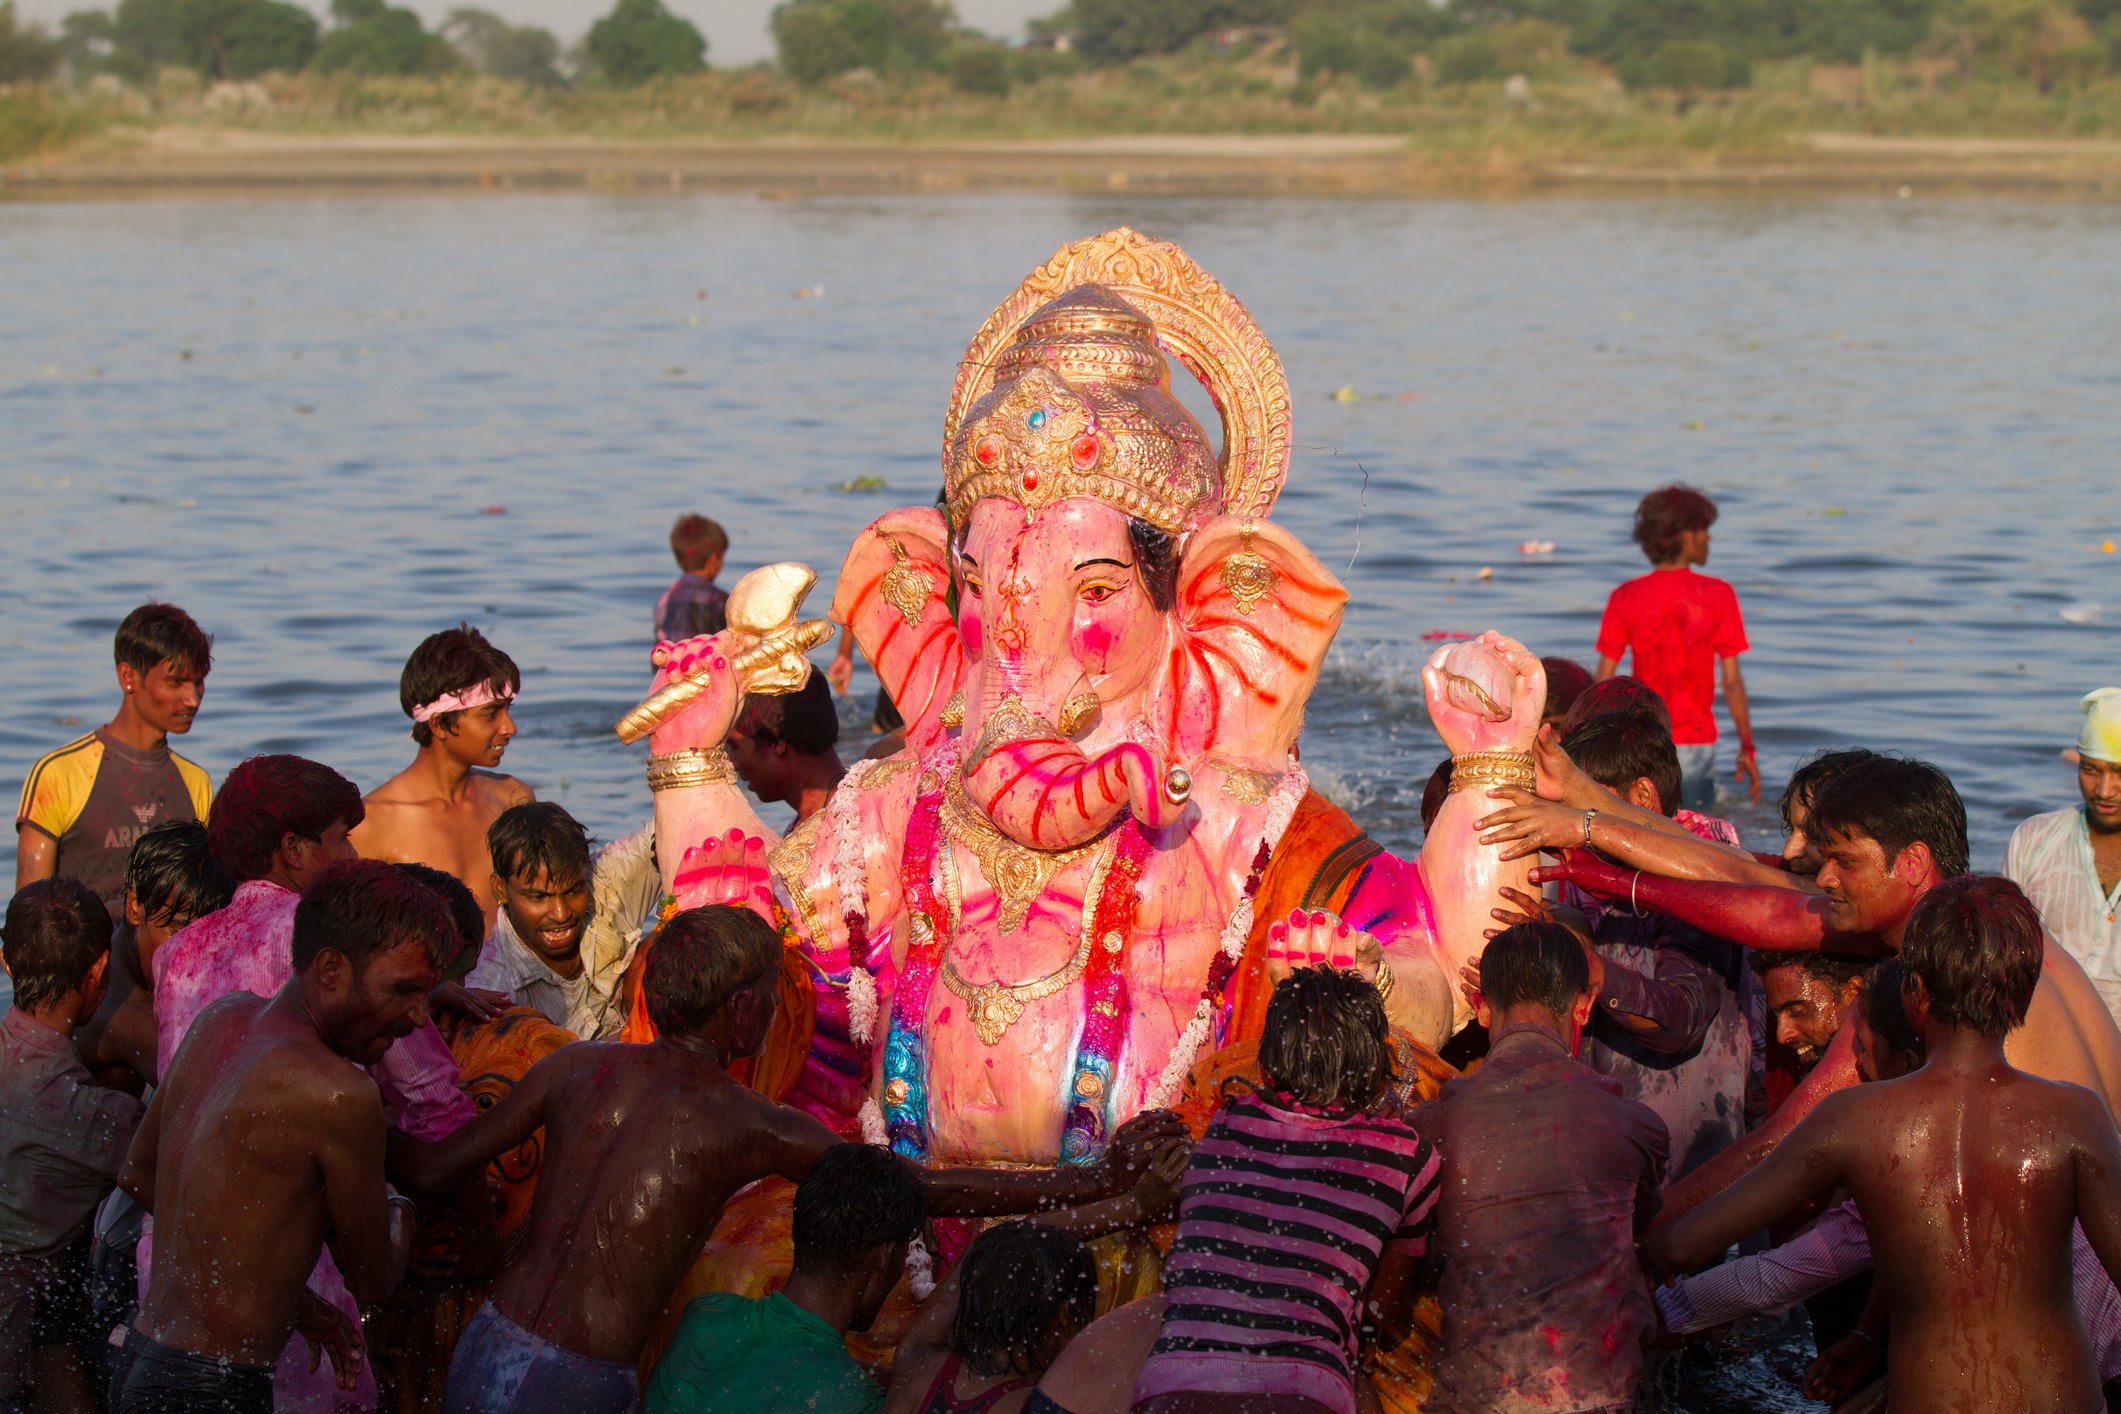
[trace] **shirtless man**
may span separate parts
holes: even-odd
[[[528,785],[494,770],[517,731],[510,709],[521,683],[517,665],[476,630],[463,624],[426,638],[414,651],[401,674],[400,699],[419,750],[412,764],[364,798],[366,815],[351,837],[362,858],[427,864],[455,875],[485,901],[492,870],[486,842],[487,830],[504,810],[535,798]],[[487,901],[484,918],[490,928],[495,907]]]
[[[2105,1100],[2082,1087],[2036,1079],[2006,1061],[2004,1037],[2025,1024],[2051,948],[2025,895],[2008,880],[1963,876],[1933,885],[1902,924],[1903,999],[1928,1053],[1924,1067],[1910,1075],[1842,1091],[1826,1099],[1769,1159],[1724,1193],[1647,1237],[1643,1247],[1653,1269],[1686,1271],[1714,1261],[1733,1240],[1840,1186],[1849,1188],[1868,1230],[1889,1338],[1893,1407],[1937,1411],[2083,1411],[2104,1407],[2089,1341],[2072,1292],[2072,1223],[2078,1221],[2108,1275],[2121,1274],[2121,1141]],[[1813,1383],[1808,1393],[1839,1399],[1852,1391]]]
[[[749,909],[713,904],[681,913],[663,927],[644,974],[646,1004],[660,1034],[651,1044],[586,1043],[565,1047],[531,1069],[499,1105],[438,1145],[394,1141],[392,1170],[426,1192],[514,1147],[544,1126],[546,1147],[523,1256],[505,1271],[457,1347],[444,1402],[444,1414],[615,1414],[635,1407],[635,1366],[650,1332],[735,1191],[770,1174],[799,1181],[838,1138],[814,1118],[770,1101],[727,1077],[725,1064],[760,1051],[772,1022],[782,946],[771,926]],[[932,1212],[971,1216],[1067,1205],[1115,1194],[1141,1169],[1152,1146],[1183,1131],[1174,1116],[1156,1112],[1121,1129],[1105,1163],[1093,1168],[1027,1172],[937,1171],[922,1173]]]
[[[209,1007],[190,1028],[134,1140],[119,1183],[157,1218],[155,1257],[144,1302],[123,1347],[113,1381],[116,1414],[212,1409],[233,1414],[262,1414],[273,1407],[273,1367],[295,1330],[330,1353],[342,1389],[354,1386],[356,1337],[341,1315],[304,1288],[328,1239],[354,1297],[366,1304],[382,1299],[404,1273],[413,1226],[411,1202],[387,1194],[384,1178],[386,1123],[377,1086],[363,1070],[426,1021],[426,998],[455,944],[455,929],[441,900],[402,872],[376,862],[352,860],[327,867],[306,891],[294,917],[292,979],[270,1000],[238,992]]]

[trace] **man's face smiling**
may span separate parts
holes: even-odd
[[[1840,1027],[1844,1014],[1844,994],[1829,981],[1812,975],[1799,965],[1791,964],[1770,969],[1763,978],[1764,997],[1777,1039],[1794,1050],[1799,1060],[1808,1067],[1815,1064]]]
[[[1829,923],[1835,930],[1847,933],[1888,934],[1904,921],[1916,901],[1917,891],[1893,872],[1892,864],[1875,838],[1859,833],[1828,829],[1820,843],[1822,862],[1816,881],[1829,900]]]
[[[2081,757],[2078,767],[2078,781],[2085,805],[2087,821],[2091,830],[2101,834],[2121,833],[2121,762],[2111,762],[2089,757]]]
[[[438,739],[445,742],[450,753],[471,767],[492,767],[498,765],[517,730],[511,713],[509,700],[501,700],[457,713],[452,732],[437,732]]]
[[[580,971],[580,946],[594,915],[593,895],[586,876],[578,874],[570,879],[554,880],[543,866],[533,866],[530,871],[505,878],[495,874],[496,890],[516,936],[553,970],[572,976]]]

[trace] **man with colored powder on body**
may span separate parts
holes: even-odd
[[[544,1128],[546,1145],[523,1255],[502,1271],[490,1301],[467,1326],[452,1363],[443,1414],[620,1414],[636,1405],[636,1365],[649,1335],[735,1191],[772,1174],[800,1182],[839,1139],[815,1118],[766,1099],[727,1076],[726,1064],[762,1050],[774,1015],[782,945],[772,926],[751,910],[716,903],[680,912],[661,928],[645,969],[642,993],[658,1034],[650,1044],[584,1043],[563,1048],[532,1068],[497,1106],[441,1144],[394,1143],[391,1168],[418,1192],[455,1182]],[[1147,1147],[1184,1132],[1175,1115],[1155,1112],[1122,1128],[1101,1165],[1048,1171],[934,1170],[919,1174],[933,1213],[978,1217],[1088,1201],[1119,1191],[1147,1160]]]
[[[275,1390],[274,1361],[311,1360],[321,1344],[343,1390],[352,1390],[361,1361],[358,1326],[307,1287],[328,1242],[354,1299],[373,1304],[388,1294],[406,1270],[414,1224],[411,1201],[388,1194],[384,1178],[386,1121],[377,1084],[364,1072],[427,1022],[426,997],[457,944],[448,911],[433,893],[394,867],[374,861],[344,860],[323,868],[305,889],[293,919],[289,979],[270,999],[236,993],[205,1009],[179,1049],[132,1145],[122,1181],[128,1193],[157,1216],[156,1255],[142,1306],[124,1339],[112,1381],[116,1414],[254,1414],[300,1406]]]
[[[351,839],[361,857],[427,864],[457,875],[482,901],[490,898],[491,865],[486,833],[503,811],[534,798],[528,785],[494,770],[517,731],[510,709],[521,685],[518,665],[467,624],[431,635],[413,651],[400,677],[400,701],[419,749],[411,765],[365,796],[365,813]]]
[[[2018,825],[2009,842],[2003,869],[2032,899],[2050,936],[2082,965],[2111,1012],[2121,1021],[2121,887],[2121,688],[2104,687],[2085,695],[2080,704],[2084,717],[2077,746],[2077,780],[2082,806],[2035,816]]]
[[[108,723],[37,760],[24,782],[17,818],[18,852],[15,888],[55,875],[82,879],[117,913],[129,847],[146,829],[168,820],[205,820],[213,793],[206,771],[168,748],[168,736],[188,734],[201,703],[213,642],[180,607],[152,602],[132,611],[119,626],[113,647],[122,695],[118,711]]]
[[[1749,648],[1737,597],[1729,583],[1692,571],[1709,559],[1711,526],[1719,514],[1713,500],[1688,486],[1672,485],[1646,495],[1636,509],[1634,538],[1653,567],[1652,572],[1620,585],[1609,597],[1597,636],[1597,680],[1612,678],[1625,655],[1633,651],[1633,674],[1662,696],[1669,707],[1684,779],[1684,807],[1705,811],[1714,801],[1717,728],[1713,713],[1716,668],[1720,659],[1723,691],[1739,740],[1736,778],[1757,801],[1760,785],[1748,700],[1737,657]]]
[[[725,630],[728,594],[714,582],[723,567],[729,540],[722,525],[704,516],[689,513],[677,519],[670,532],[670,546],[682,574],[661,596],[654,611],[654,632],[658,641],[676,642]]]
[[[1868,1358],[1823,1360],[1806,1383],[1813,1397],[1844,1400],[1889,1352],[1892,1408],[1929,1410],[2087,1410],[2104,1406],[2090,1343],[2072,1291],[2072,1224],[2076,1221],[2110,1277],[2121,1272],[2121,1140],[2104,1097],[2076,1085],[2046,1081],[2014,1068],[2004,1057],[2004,1037],[2024,1023],[2043,970],[2044,941],[2038,916],[2017,886],[2004,879],[1963,876],[1939,883],[1915,905],[1901,932],[1902,993],[1927,1059],[1913,1074],[1841,1091],[1822,1102],[1772,1156],[1727,1190],[1647,1237],[1644,1257],[1660,1272],[1691,1270],[1715,1260],[1733,1240],[1845,1185],[1864,1218],[1880,1292],[1853,1342]]]

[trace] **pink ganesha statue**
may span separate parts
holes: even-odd
[[[1361,967],[1379,986],[1396,1029],[1433,1049],[1467,1020],[1458,969],[1479,950],[1502,884],[1525,888],[1529,861],[1504,864],[1473,830],[1492,782],[1528,784],[1545,683],[1536,657],[1496,633],[1440,650],[1423,673],[1431,717],[1456,759],[1454,790],[1413,863],[1387,854],[1309,787],[1296,753],[1306,703],[1342,615],[1347,591],[1309,549],[1268,518],[1290,461],[1291,397],[1278,359],[1242,306],[1176,247],[1121,229],[1064,248],[994,312],[965,354],[944,422],[946,506],[889,512],[861,533],[845,559],[833,604],[908,723],[904,750],[852,768],[828,806],[779,840],[759,820],[719,749],[745,691],[792,690],[829,626],[795,619],[813,576],[804,566],[768,566],[736,586],[726,633],[663,648],[652,695],[619,729],[629,739],[652,732],[651,781],[666,884],[682,907],[714,899],[732,831],[767,841],[772,912],[792,950],[778,1035],[751,1082],[839,1128],[932,1163],[1087,1164],[1127,1117],[1186,1099],[1189,1079],[1215,1052],[1256,1039],[1270,983],[1290,964],[1329,959]],[[1222,454],[1169,391],[1172,356],[1203,381],[1222,417]],[[1293,908],[1329,916],[1269,940]]]

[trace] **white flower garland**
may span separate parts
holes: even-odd
[[[880,763],[865,759],[849,769],[827,806],[827,822],[834,834],[835,857],[834,878],[838,909],[842,919],[850,912],[866,916],[866,879],[859,836],[859,796],[866,778]],[[854,958],[854,965],[859,969],[863,960]]]
[[[847,992],[850,1037],[858,1046],[867,1047],[872,1043],[879,1012],[879,999],[875,979],[859,959],[850,964]]]
[[[1198,1001],[1193,1015],[1174,1043],[1172,1053],[1146,1099],[1146,1108],[1166,1108],[1176,1103],[1197,1060],[1213,1030],[1213,1005],[1205,994]],[[1271,861],[1308,787],[1307,774],[1292,760],[1269,801],[1262,841]],[[1241,895],[1224,927],[1218,951],[1234,963],[1241,959],[1254,922],[1254,899],[1249,895]]]
[[[859,1114],[859,1121],[863,1142],[871,1146],[888,1147],[889,1142],[888,1132],[880,1109],[875,1099],[871,1097],[865,1100]]]

